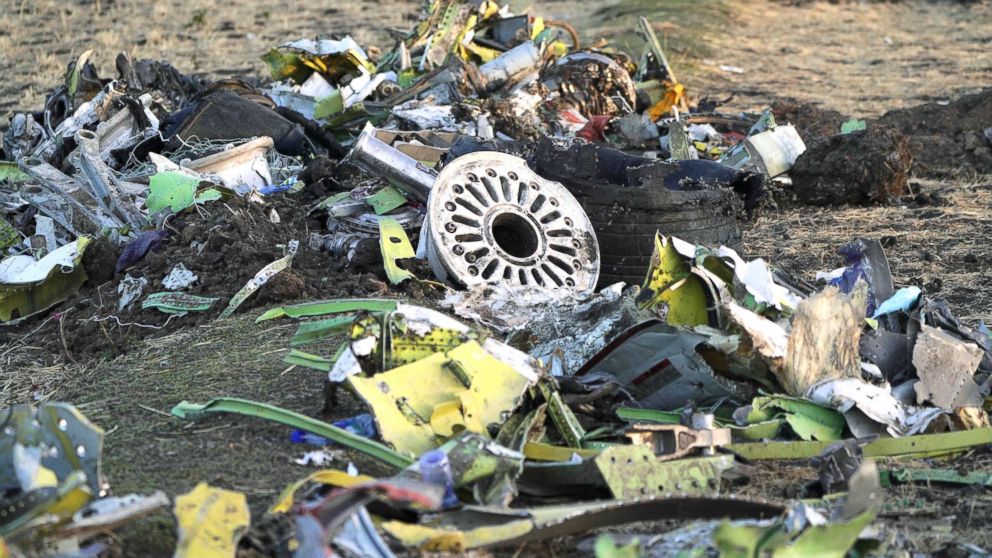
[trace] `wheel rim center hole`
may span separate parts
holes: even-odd
[[[491,234],[497,246],[506,253],[516,258],[527,258],[534,255],[537,251],[539,246],[539,239],[538,232],[526,218],[513,213],[504,213],[495,217],[491,224]]]

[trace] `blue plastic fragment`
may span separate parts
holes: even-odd
[[[872,316],[874,318],[900,311],[906,312],[916,303],[922,292],[920,288],[915,286],[910,286],[898,290],[888,299],[880,304]]]

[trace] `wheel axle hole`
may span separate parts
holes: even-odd
[[[539,244],[538,233],[530,222],[523,217],[512,213],[503,213],[492,220],[491,231],[495,243],[508,254],[517,258],[526,258],[532,256],[537,252]]]

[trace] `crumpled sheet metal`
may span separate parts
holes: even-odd
[[[100,461],[104,432],[92,424],[74,406],[64,403],[45,403],[36,408],[26,405],[18,405],[2,410],[4,435],[0,439],[0,484],[8,489],[0,498],[0,551],[4,550],[3,540],[30,556],[38,552],[50,553],[56,548],[65,551],[76,548],[77,543],[89,536],[106,532],[167,504],[169,499],[159,491],[147,496],[131,495],[120,497],[104,497],[108,488],[100,473]]]
[[[414,507],[424,510],[437,510],[440,506],[444,490],[439,486],[403,478],[376,480],[330,491],[323,497],[297,503],[291,511],[297,527],[297,548],[293,556],[309,558],[321,558],[335,554],[327,544],[361,508],[375,500],[381,500],[404,507]]]
[[[705,341],[706,337],[675,328],[658,320],[648,320],[625,331],[586,364],[575,376],[580,376],[591,373],[606,373],[616,378],[643,407],[664,410],[680,409],[690,400],[700,406],[707,406],[728,399],[740,402],[750,401],[756,392],[752,385],[726,378],[716,373],[696,351],[696,347]]]
[[[383,441],[400,452],[418,455],[436,447],[438,438],[448,437],[462,429],[482,434],[505,421],[521,402],[525,391],[537,382],[538,374],[533,368],[511,365],[490,354],[477,342],[469,341],[456,348],[368,378],[353,376],[348,378],[349,385],[371,409]]]
[[[876,518],[874,513],[867,512],[848,520],[816,525],[807,525],[794,537],[780,521],[769,525],[741,524],[725,522],[714,533],[714,543],[721,556],[731,557],[764,556],[775,558],[784,558],[804,556],[817,556],[823,558],[842,558],[847,556],[862,532]]]
[[[809,400],[835,409],[844,414],[849,428],[858,438],[885,433],[892,436],[910,436],[924,432],[932,421],[946,412],[939,407],[916,407],[903,404],[892,395],[887,385],[883,387],[874,385],[857,378],[829,380],[811,386],[805,396]]]
[[[759,424],[777,420],[784,421],[798,437],[804,440],[833,441],[841,439],[845,423],[842,415],[823,403],[804,399],[773,395],[757,397],[753,400],[751,405],[745,408],[748,412],[743,422],[750,424]]]
[[[709,309],[720,301],[713,296],[706,282],[706,277],[697,273],[687,261],[695,257],[695,247],[675,237],[667,237],[657,234],[655,238],[655,245],[645,282],[637,298],[638,305],[642,308],[651,308],[660,314],[668,324],[689,326],[702,325],[719,325],[717,314]]]
[[[86,247],[92,242],[92,237],[82,236],[73,241],[46,255],[40,260],[36,260],[26,255],[13,256],[0,261],[0,323],[23,319],[41,312],[66,299],[74,293],[87,279],[86,271],[81,262]]]
[[[560,359],[563,374],[573,374],[619,333],[637,322],[639,314],[631,298],[623,296],[623,283],[617,283],[586,297],[577,297],[562,290],[536,286],[516,287],[498,284],[478,287],[465,291],[451,291],[440,304],[449,308],[457,315],[483,324],[499,332],[534,340],[525,350],[546,365],[554,359]]]
[[[440,515],[429,524],[414,525],[397,521],[385,521],[381,527],[389,534],[406,546],[428,551],[462,552],[474,549],[503,547],[585,532],[594,529],[644,521],[730,518],[728,519],[761,519],[779,516],[786,510],[781,505],[765,501],[736,498],[693,496],[675,494],[663,497],[626,501],[611,500],[516,510],[512,509],[468,506],[459,511]]]

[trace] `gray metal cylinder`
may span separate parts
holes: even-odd
[[[504,53],[483,65],[479,69],[486,81],[486,91],[492,91],[501,87],[505,84],[514,76],[525,71],[535,69],[542,60],[541,53],[533,42],[525,42]]]
[[[375,127],[367,123],[351,151],[343,161],[354,164],[369,173],[388,180],[420,201],[427,201],[436,178],[436,172],[378,139],[374,135]]]

